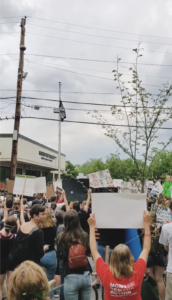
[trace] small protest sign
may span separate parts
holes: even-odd
[[[46,178],[44,177],[37,177],[35,180],[35,188],[34,192],[37,193],[46,193]]]
[[[55,197],[55,194],[53,185],[49,186],[47,186],[46,189],[46,195],[48,200],[52,198],[50,197]]]
[[[35,179],[37,178],[25,175],[16,175],[15,178],[14,185],[13,194],[18,195],[30,196],[31,197],[33,196],[35,189]]]
[[[12,180],[6,180],[6,188],[8,192],[8,193],[12,194],[13,193],[14,185],[14,181]]]
[[[114,187],[113,181],[111,177],[110,173],[108,169],[100,171],[94,173],[88,174],[89,179],[90,183],[90,187],[94,188],[109,187]]]
[[[170,221],[171,217],[170,210],[166,207],[161,207],[157,205],[152,204],[151,207],[151,211],[156,213],[156,224],[158,228],[162,226],[165,221]]]

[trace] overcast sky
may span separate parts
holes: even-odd
[[[141,63],[172,65],[172,36],[171,32],[172,6],[171,0],[147,0],[143,1],[129,0],[79,0],[65,0],[61,1],[49,0],[0,0],[1,23],[0,40],[1,38],[0,59],[1,74],[0,83],[1,97],[16,96],[17,70],[18,66],[20,34],[20,21],[22,16],[27,16],[25,44],[26,45],[24,70],[30,72],[23,84],[23,96],[59,100],[58,83],[62,82],[62,100],[66,101],[111,104],[120,104],[120,98],[117,92],[112,71],[116,66],[115,62],[118,54],[124,62],[134,62],[135,56],[132,49],[137,47],[139,41],[144,49]],[[119,150],[122,159],[126,157],[118,148],[113,141],[104,135],[100,126],[69,123],[63,122],[62,127],[62,152],[66,154],[66,159],[75,164],[81,164],[91,158],[101,158],[105,160],[108,155]],[[20,133],[38,142],[58,150],[58,122],[28,119],[22,119],[20,126]],[[160,86],[167,81],[172,82],[171,67],[165,67],[145,65],[139,67],[139,72],[147,90],[152,93],[157,93]],[[115,124],[115,119],[111,117],[110,108],[102,106],[83,105],[64,102],[67,116],[67,120],[91,122],[97,122],[92,116],[94,108],[99,110],[108,121]],[[43,101],[24,99],[22,107],[22,116],[31,116],[47,118],[58,118],[58,115],[53,113],[53,108],[42,108],[38,111],[24,105],[41,105],[51,107],[58,107],[58,102]],[[0,101],[0,117],[14,117],[15,106],[13,99]],[[0,133],[13,133],[14,120],[0,122]],[[170,131],[159,132],[160,141],[170,135]],[[123,73],[128,74],[128,64],[126,70],[123,63],[120,68]],[[76,60],[68,58],[88,59],[93,61]],[[113,62],[97,62],[93,60],[111,61]],[[127,74],[125,80],[131,80]],[[70,108],[79,110],[67,110]]]

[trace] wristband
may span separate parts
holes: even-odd
[[[148,234],[143,235],[145,236],[152,237],[150,236],[152,235]]]

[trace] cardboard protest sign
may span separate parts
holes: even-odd
[[[46,194],[48,201],[51,197],[55,197],[55,194],[53,185],[49,186],[47,186],[46,189]]]
[[[37,177],[35,180],[35,188],[34,193],[46,193],[46,178],[44,177]]]
[[[8,193],[13,194],[14,185],[14,181],[12,180],[6,180],[6,188],[8,192]]]
[[[171,216],[169,208],[165,207],[161,207],[157,205],[152,204],[151,207],[151,211],[156,213],[156,224],[158,228],[163,225],[163,224],[165,221],[169,221],[171,220]]]
[[[96,227],[99,228],[143,228],[143,210],[147,210],[146,203],[146,194],[134,194],[112,193],[92,193],[92,211],[96,216]]]
[[[90,187],[94,188],[109,187],[114,187],[113,181],[110,174],[109,170],[107,169],[108,170],[104,170],[89,174],[88,175],[90,183]]]
[[[20,195],[28,196],[32,197],[34,193],[35,189],[35,182],[36,178],[34,177],[22,175],[16,175],[15,178],[14,185],[13,194]]]

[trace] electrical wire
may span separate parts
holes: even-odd
[[[96,78],[101,79],[113,81],[115,80],[113,79],[102,77],[97,76],[88,74],[81,73],[68,70],[55,67],[47,65],[47,64],[38,63],[33,61],[28,61],[31,63],[47,67],[54,69],[60,70],[61,71],[65,71],[67,72],[76,74],[84,76]],[[142,83],[142,85],[152,86],[155,87],[159,87],[157,88],[161,87],[159,85],[155,85],[147,84]],[[112,72],[111,74],[113,74]]]
[[[72,101],[62,100],[63,103],[77,104],[86,105],[103,106],[112,107],[112,106],[115,107],[119,107],[132,108],[136,106],[128,105],[118,105],[110,104],[98,103],[82,102],[76,101]],[[46,98],[40,98],[30,97],[26,97],[22,96],[21,99],[27,99],[32,100],[45,101],[56,102],[56,103],[60,101],[58,100],[57,100]],[[163,108],[162,109],[162,110],[167,109],[167,110],[172,109],[172,107],[165,107]],[[155,110],[155,107],[147,106],[146,108],[153,109]],[[143,108],[143,109],[146,107],[141,106],[137,106],[137,108]],[[13,98],[17,98],[15,97],[9,97],[10,99]],[[0,100],[4,100],[4,98],[0,98]],[[157,108],[160,109],[162,108]],[[7,99],[6,97],[5,99]]]
[[[76,32],[68,30],[59,29],[50,27],[44,26],[28,23],[26,24],[28,25],[35,26],[44,28],[58,30],[56,31],[68,32],[81,35],[89,36],[93,37],[104,38],[114,40],[126,41],[130,42],[143,43],[154,44],[167,45],[169,45],[167,46],[172,45],[172,44],[166,44],[155,42],[143,41],[131,40],[122,38],[110,37],[96,35],[79,32]],[[114,46],[107,45],[105,46],[112,47]],[[26,33],[30,33],[32,32],[28,32]],[[80,42],[82,41],[78,41],[76,42]],[[48,36],[51,37],[53,36]],[[71,39],[66,39],[69,40]],[[70,40],[73,41],[75,40]],[[129,48],[124,48],[127,49]],[[32,34],[34,34],[33,32]]]
[[[73,58],[69,57],[55,56],[48,55],[36,54],[27,54],[29,53],[26,54],[24,55],[31,56],[45,57],[54,58],[67,59],[71,60],[88,61],[100,62],[109,63],[116,63],[116,61],[99,60],[94,59],[80,58]],[[145,65],[150,66],[148,65],[155,66],[172,67],[172,65],[157,64],[143,63],[138,63],[138,65]],[[120,61],[120,64],[136,64],[133,62],[124,62]]]
[[[116,127],[125,127],[138,128],[142,128],[142,126],[130,125],[117,124],[103,123],[96,123],[92,122],[78,121],[69,120],[65,120],[62,122],[82,124],[96,125],[100,125]],[[34,117],[22,117],[21,115],[21,119],[37,119],[41,120],[56,121],[60,121],[57,119],[42,118]],[[171,126],[171,128],[167,127],[154,127],[154,129],[171,130],[172,128]],[[0,118],[0,121],[11,119],[15,119],[13,118],[9,118],[5,117],[7,118]],[[153,128],[148,126],[145,128],[149,129]]]
[[[71,23],[56,21],[48,19],[41,18],[29,16],[29,18],[40,20],[47,21],[55,23],[63,24],[67,25],[80,27],[85,28],[93,29],[103,31],[113,32],[125,34],[134,35],[139,36],[137,35],[143,36],[157,38],[172,39],[172,38],[166,37],[156,36],[152,35],[140,34],[133,33],[121,31],[110,30],[108,29],[103,29],[95,27],[88,26],[75,24]]]
[[[68,66],[54,63],[48,62],[47,63],[43,63],[45,64],[58,66],[68,68],[72,68],[82,70],[88,71],[95,72],[103,73],[112,74],[112,71],[102,71],[93,69],[81,68],[76,67],[72,66]],[[139,74],[139,77],[146,77],[153,78],[157,78],[172,79],[172,77],[157,76],[157,77],[155,76]],[[132,76],[132,74],[128,74],[124,73],[122,75],[128,76]],[[39,61],[31,61],[34,62],[39,63]],[[27,59],[25,60],[29,62],[29,60]]]

